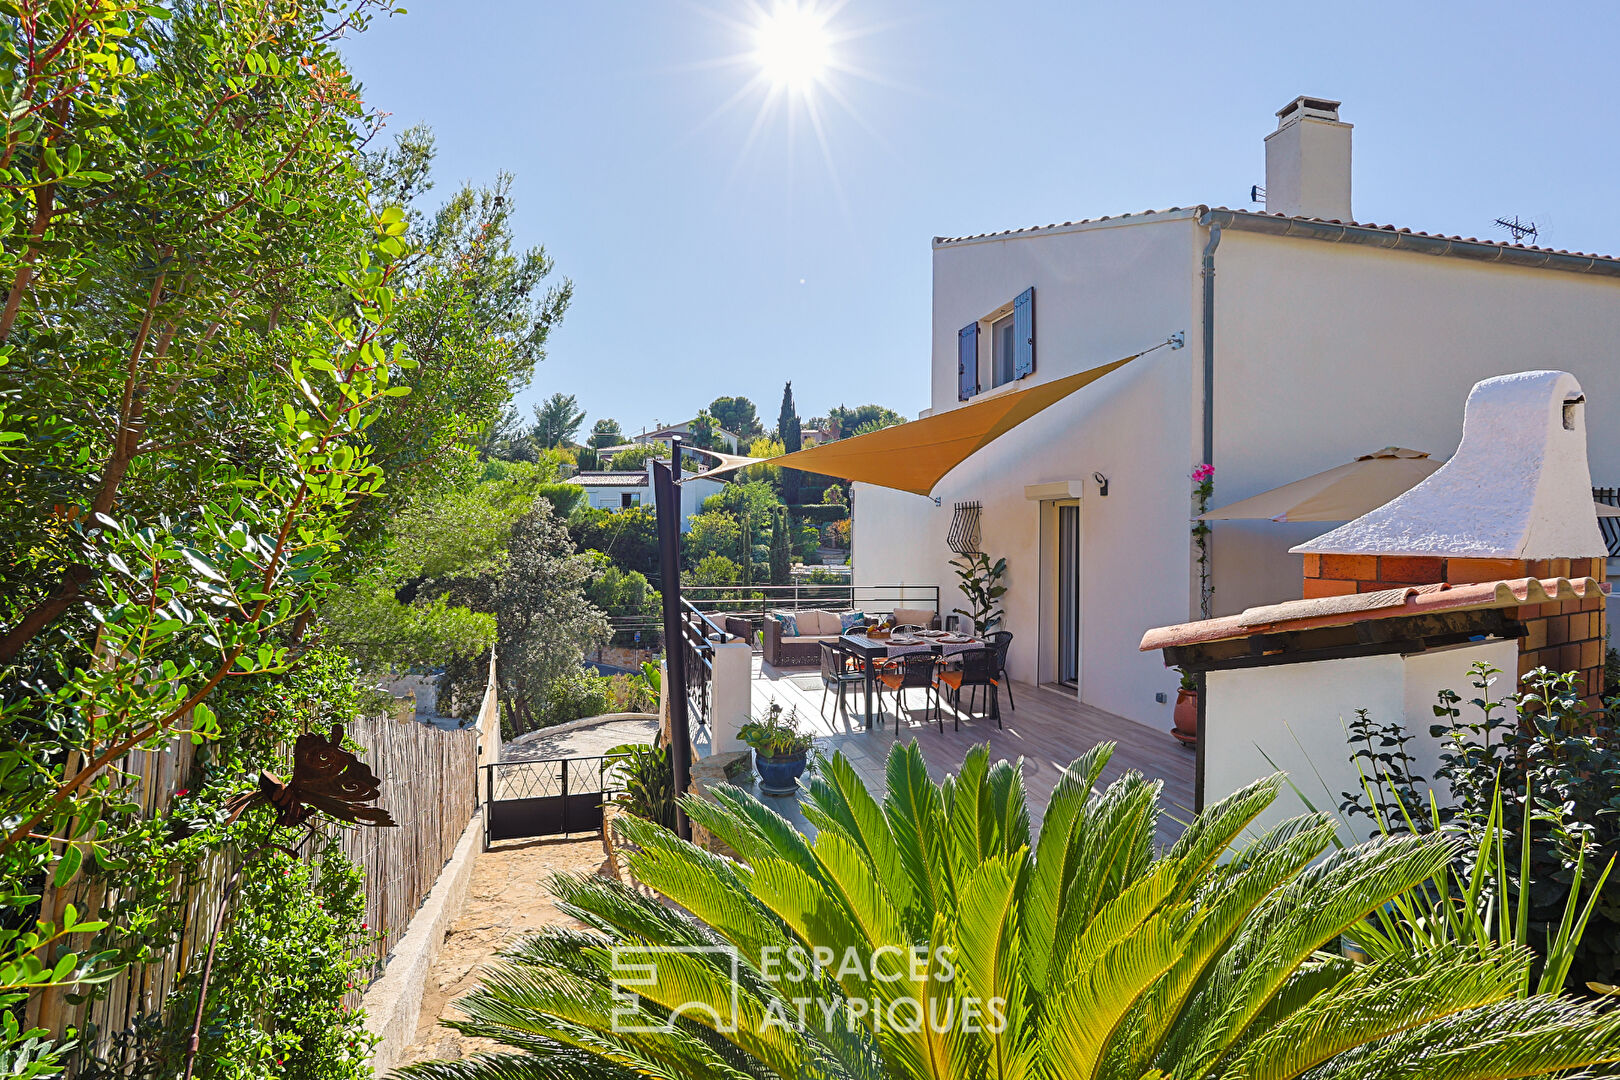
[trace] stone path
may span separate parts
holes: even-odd
[[[543,730],[502,745],[501,762],[525,761],[600,755],[620,744],[635,742],[647,743],[655,740],[658,725],[656,718],[615,720],[548,734]]]
[[[545,883],[553,872],[592,874],[603,871],[606,863],[600,839],[508,841],[477,855],[468,902],[447,935],[438,958],[427,979],[421,1016],[414,1042],[400,1063],[435,1060],[453,1060],[479,1053],[501,1051],[497,1043],[469,1038],[437,1024],[441,1016],[457,1016],[452,1002],[477,986],[480,967],[494,959],[495,953],[518,936],[545,925],[583,926],[557,911]]]

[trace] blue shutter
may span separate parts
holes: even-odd
[[[1035,369],[1034,287],[1029,287],[1014,300],[1014,379],[1021,379],[1031,375]]]
[[[959,330],[959,356],[958,379],[959,400],[967,400],[978,392],[978,347],[979,325],[976,321]]]

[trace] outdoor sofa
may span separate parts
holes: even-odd
[[[812,609],[795,612],[775,611],[765,614],[763,634],[763,661],[774,667],[802,667],[819,665],[819,645],[823,642],[836,642],[842,633],[841,613],[819,609]],[[918,625],[934,629],[939,627],[939,617],[932,609],[910,608],[896,608],[893,612],[897,624]],[[876,617],[883,613],[867,612],[868,617]]]

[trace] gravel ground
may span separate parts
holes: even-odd
[[[514,938],[545,925],[583,926],[558,912],[544,883],[551,873],[559,871],[580,874],[605,873],[606,859],[599,838],[567,840],[552,839],[505,842],[477,855],[468,902],[448,933],[437,960],[426,981],[423,1005],[415,1040],[401,1064],[432,1060],[453,1060],[485,1052],[498,1052],[503,1048],[491,1041],[472,1039],[437,1024],[441,1016],[457,1016],[453,1001],[477,986],[480,967],[494,959],[494,954]]]

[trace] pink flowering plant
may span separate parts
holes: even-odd
[[[1196,546],[1200,583],[1200,612],[1204,618],[1210,617],[1213,591],[1210,572],[1209,539],[1211,528],[1208,522],[1199,520],[1199,516],[1209,511],[1213,490],[1214,466],[1208,463],[1202,463],[1191,472],[1194,511],[1191,532]]]

